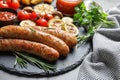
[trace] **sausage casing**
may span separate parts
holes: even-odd
[[[17,27],[13,25],[10,25],[0,28],[0,36],[4,38],[8,38],[21,39],[33,41],[42,43],[47,45],[57,50],[60,54],[60,55],[65,56],[69,53],[69,48],[66,43],[62,40],[54,36],[47,33],[40,31],[35,30],[37,31],[35,31],[30,28],[21,27]]]
[[[53,35],[61,39],[71,48],[73,48],[77,43],[77,38],[73,35],[69,33],[62,30],[55,30],[47,28],[40,27],[36,26],[27,26],[29,28],[32,28],[36,30],[45,32]],[[22,27],[26,27],[26,26],[22,26]]]
[[[39,43],[25,40],[15,39],[0,39],[0,51],[20,51],[29,53],[40,57],[46,60],[50,61],[54,61],[58,59],[59,58],[59,54],[58,51],[46,45]]]

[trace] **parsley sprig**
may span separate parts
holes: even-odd
[[[112,27],[110,26],[114,24],[114,22],[110,21],[108,21],[107,16],[109,15],[107,14],[102,10],[101,6],[100,6],[93,1],[89,7],[89,9],[87,10],[84,2],[80,3],[79,5],[75,7],[75,11],[76,13],[74,15],[74,23],[75,25],[84,27],[85,31],[86,31],[86,35],[80,36],[78,36],[78,42],[82,43],[90,39],[90,37],[92,37],[97,30],[102,27],[106,27],[107,28]]]

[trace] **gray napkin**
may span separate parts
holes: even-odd
[[[115,24],[115,28],[110,29],[102,28],[96,32],[94,36],[93,37],[93,51],[88,54],[85,58],[80,66],[80,68],[78,76],[78,80],[120,80],[120,5],[117,6],[112,9],[108,11],[109,17],[109,19],[115,21],[116,25]]]

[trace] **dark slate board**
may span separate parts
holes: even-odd
[[[15,56],[11,53],[13,52],[0,52],[1,56],[0,54],[0,68],[3,70],[16,75],[28,76],[31,77],[29,76],[33,77],[36,76],[34,77],[39,76],[39,77],[42,76],[52,76],[62,74],[71,70],[75,68],[80,65],[85,56],[86,55],[87,55],[90,49],[90,44],[89,42],[84,44],[83,44],[79,46],[77,44],[75,48],[70,51],[69,55],[65,58],[61,58],[57,61],[52,63],[51,64],[57,67],[56,68],[54,71],[45,72],[44,70],[40,69],[33,65],[28,63],[28,64],[27,68],[20,68],[17,66],[14,68]],[[80,32],[81,35],[83,31],[82,30],[81,28],[80,30],[81,34]]]
[[[17,75],[22,76],[37,77],[37,76],[39,77],[52,76],[59,75],[74,69],[79,66],[84,58],[88,53],[90,49],[90,42],[86,43],[78,47],[77,46],[73,49],[72,49],[67,57],[63,59],[60,59],[56,62],[50,64],[54,64],[52,65],[56,66],[56,70],[47,72],[43,71],[45,70],[40,69],[35,66],[28,63],[28,67],[26,68],[22,68],[22,69],[17,66],[18,67],[14,68],[15,56],[11,53],[13,52],[0,52],[1,56],[0,54],[0,69],[2,69],[4,71]],[[80,35],[84,33],[84,31],[81,27],[79,30],[80,30]],[[51,4],[54,6],[55,6],[55,2],[57,1],[55,1]]]

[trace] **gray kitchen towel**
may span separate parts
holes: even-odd
[[[78,80],[120,80],[120,4],[108,11],[109,17],[109,19],[115,21],[116,25],[115,24],[115,28],[108,29],[104,28],[102,28],[96,32],[94,36],[93,37],[93,44],[92,48],[93,46],[93,51],[88,54],[85,58],[80,66],[80,68],[78,76]]]

